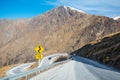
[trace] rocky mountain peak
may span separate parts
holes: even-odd
[[[60,6],[54,9],[57,10],[63,10],[67,12],[76,12],[83,13],[87,13],[83,11],[69,6]]]
[[[63,6],[66,10],[70,10],[68,9],[75,11],[83,13],[87,13],[83,11],[69,6]]]

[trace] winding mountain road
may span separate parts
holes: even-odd
[[[41,66],[37,67],[36,68],[32,70],[27,71],[25,70],[33,64],[35,63],[28,63],[20,65],[11,69],[12,70],[7,71],[7,75],[8,75],[7,77],[0,79],[3,80],[15,80],[26,76],[42,70],[45,70],[44,72],[43,72],[39,74],[39,73],[35,76],[29,79],[30,80],[120,80],[120,72],[116,70],[115,69],[101,64],[95,61],[84,58],[74,55],[72,55],[72,59],[68,60],[63,64],[56,63],[60,65],[56,65],[56,67],[53,62],[55,57],[60,56],[60,54],[55,54],[48,56],[43,59],[41,63]],[[64,62],[59,62],[61,63],[65,62],[63,61]],[[51,62],[52,59],[52,64]],[[46,70],[44,69],[48,69]],[[19,73],[21,74],[18,74]]]
[[[66,63],[53,68],[38,75],[30,79],[31,80],[120,80],[120,73],[112,68],[106,66],[98,63],[94,61],[84,58],[76,56],[73,56],[73,60],[70,61]]]

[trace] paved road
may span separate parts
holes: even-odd
[[[44,57],[41,61],[39,67],[40,67],[52,64],[54,63],[54,59],[60,56],[68,56],[68,54],[66,53],[56,53],[58,54],[54,54]]]
[[[25,72],[27,68],[28,68],[33,64],[35,63],[33,62],[34,63],[30,63],[22,64],[11,69],[6,72],[7,77],[8,76],[13,75],[24,72],[24,70]]]
[[[80,57],[76,56],[73,56],[73,58],[74,60],[69,61],[69,62],[58,66],[51,69],[36,76],[30,79],[31,80],[120,80],[120,72],[117,71],[112,68],[102,65],[94,61]]]
[[[6,72],[7,77],[8,76],[13,75],[26,71],[26,69],[32,65],[33,64],[35,63],[33,62],[34,63],[29,63],[23,64],[13,68]],[[60,54],[62,53],[59,53],[55,54],[44,57],[42,61],[41,61],[39,66],[38,67],[46,66],[52,64],[53,63],[53,59],[58,56],[67,55],[69,54],[65,53]]]

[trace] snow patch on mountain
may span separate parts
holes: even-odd
[[[114,17],[113,19],[116,20],[120,19],[120,16],[116,16],[118,17]]]
[[[69,6],[63,6],[66,10],[69,9],[76,11],[83,13],[87,13],[83,11]]]

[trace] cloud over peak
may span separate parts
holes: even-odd
[[[91,14],[102,15],[110,17],[119,16],[120,14],[120,1],[118,0],[57,0],[53,2],[49,1],[47,1],[47,4],[52,5],[59,6],[60,5],[64,5],[73,7],[84,11]]]

